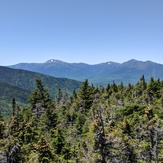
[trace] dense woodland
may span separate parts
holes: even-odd
[[[36,79],[36,87],[27,100],[31,105],[28,107],[20,107],[14,97],[12,100],[12,112],[7,120],[3,120],[3,116],[0,116],[0,162],[17,163],[76,163],[144,163],[163,162],[163,81],[152,77],[147,84],[143,75],[138,82],[134,85],[129,84],[125,86],[121,82],[118,86],[114,81],[105,87],[96,87],[88,83],[88,80],[85,80],[78,91],[73,91],[71,97],[68,96],[66,90],[59,89],[56,97],[52,99],[50,96],[48,91],[42,83],[41,79]]]
[[[0,109],[2,116],[8,116],[11,110],[11,101],[13,97],[17,100],[16,101],[17,105],[24,105],[28,104],[27,100],[30,94],[35,88],[35,84],[36,78],[41,78],[43,85],[45,85],[45,88],[48,88],[49,93],[51,97],[52,99],[53,97],[53,100],[57,93],[59,87],[65,90],[65,88],[67,93],[70,97],[73,90],[76,90],[80,88],[82,82],[77,81],[75,80],[63,78],[57,78],[50,76],[33,72],[28,71],[24,70],[16,69],[7,68],[9,67],[0,66]]]

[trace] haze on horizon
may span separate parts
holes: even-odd
[[[162,0],[153,1],[151,0],[139,0],[135,1],[125,0],[124,1],[118,0],[115,1],[105,0],[100,1],[96,0],[68,0],[55,1],[51,0],[47,1],[43,0],[30,0],[26,1],[16,0],[15,1],[9,0],[7,1],[0,1],[0,65],[13,65],[21,62],[30,63],[40,63],[45,62],[50,59],[56,59],[71,63],[77,63],[82,62],[90,64],[95,64],[110,61],[121,63],[133,59],[144,61],[150,60],[151,61],[163,64],[163,12],[162,8],[163,4]]]

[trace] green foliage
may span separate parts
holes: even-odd
[[[5,122],[0,114],[0,156],[7,159],[11,162],[16,163],[22,162],[33,163],[50,163],[54,162],[63,163],[70,163],[79,162],[83,163],[88,162],[100,162],[104,163],[111,162],[132,162],[136,163],[141,162],[163,162],[163,100],[162,91],[163,81],[153,79],[148,83],[145,82],[144,76],[143,76],[133,87],[131,84],[124,86],[122,82],[118,85],[113,82],[112,84],[108,84],[106,88],[102,87],[96,87],[89,85],[88,80],[84,81],[78,92],[73,91],[72,95],[69,99],[65,90],[58,89],[58,93],[54,101],[52,100],[49,93],[45,87],[41,79],[37,78],[36,83],[36,87],[29,98],[30,103],[30,107],[20,107],[14,97],[12,103],[13,112]]]
[[[38,77],[42,80],[42,84],[47,86],[43,89],[48,89],[51,97],[54,98],[57,94],[58,89],[66,90],[69,97],[74,90],[78,90],[81,84],[82,83],[74,80],[62,78],[57,78],[37,73],[23,70],[12,69],[10,68],[0,66],[0,112],[1,111],[3,116],[7,117],[11,112],[12,109],[11,102],[13,98],[14,97],[19,105],[28,105],[27,100],[30,94],[35,88],[35,81]]]
[[[0,139],[4,139],[3,138],[5,127],[5,123],[2,117],[1,112],[0,111]]]
[[[36,90],[35,88],[34,92],[32,92],[28,100],[32,106],[34,110],[34,108],[35,108],[37,104],[40,104],[41,107],[47,108],[48,106],[49,104],[50,106],[51,101],[50,96],[48,90],[44,89],[44,87],[40,78],[37,78],[36,81]]]

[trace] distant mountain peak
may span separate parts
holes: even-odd
[[[51,63],[62,62],[62,61],[54,59],[51,59],[45,62],[46,63]]]
[[[117,65],[121,64],[116,62],[110,61],[107,62],[103,63],[102,64],[114,66]]]
[[[116,83],[123,81],[123,83],[133,83],[139,80],[143,73],[146,78],[146,81],[150,80],[150,77],[153,76],[154,78],[158,78],[163,79],[163,65],[159,64],[149,61],[141,61],[134,59],[121,63],[114,62],[110,61],[107,61],[102,63],[90,65],[91,64],[81,63],[69,63],[59,60],[53,59],[52,59],[40,64],[21,64],[10,66],[12,68],[21,69],[25,69],[25,70],[37,72],[56,77],[74,79],[79,81],[83,81],[86,79],[95,84],[102,85],[106,85],[114,80]]]

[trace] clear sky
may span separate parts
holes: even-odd
[[[50,59],[56,59],[71,63],[74,62],[83,62],[93,64],[110,61],[113,61],[121,63],[131,59],[135,59],[144,61],[149,60],[163,64],[163,0],[0,0],[0,65],[10,65],[22,62],[35,62],[37,63],[44,62]]]

